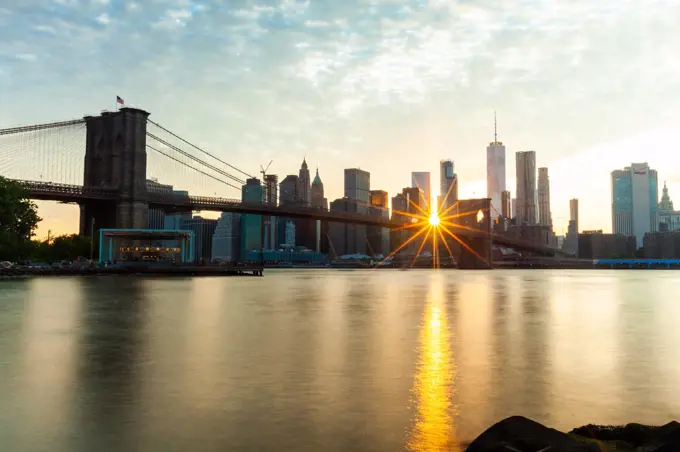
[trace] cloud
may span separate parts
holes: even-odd
[[[108,15],[106,14],[102,14],[97,17],[97,21],[101,24],[106,25],[108,24],[110,20]]]
[[[16,59],[24,61],[27,61],[32,62],[37,60],[37,56],[35,54],[31,53],[21,53],[23,54],[19,54],[15,55]]]

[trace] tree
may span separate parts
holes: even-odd
[[[32,248],[31,239],[35,234],[35,230],[41,218],[37,214],[37,206],[30,199],[26,198],[24,188],[18,183],[0,176],[0,260],[19,260],[27,258]]]

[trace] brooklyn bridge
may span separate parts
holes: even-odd
[[[21,183],[31,199],[74,203],[80,206],[80,234],[89,235],[103,228],[146,229],[149,209],[160,209],[167,212],[214,211],[300,218],[401,229],[406,224],[382,216],[329,210],[297,205],[281,205],[277,202],[259,203],[217,196],[225,189],[239,191],[252,175],[149,119],[149,113],[141,109],[125,107],[115,112],[104,112],[99,115],[58,122],[0,129],[0,175]],[[490,263],[492,245],[497,245],[536,255],[549,257],[562,254],[558,249],[492,233],[489,199],[459,200],[459,211],[482,211],[481,221],[474,215],[469,215],[455,235],[477,256],[487,256]],[[172,182],[177,186],[190,186],[193,194],[149,190],[146,183],[149,178]],[[94,222],[96,229],[90,227]]]

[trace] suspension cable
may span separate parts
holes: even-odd
[[[192,166],[174,157],[173,157],[166,153],[147,144],[146,147],[170,159],[183,165],[204,175],[224,184],[236,189],[241,190],[241,187],[238,187],[230,183],[220,179],[199,169]]]
[[[50,123],[40,124],[25,126],[2,129],[0,129],[0,135],[6,135],[40,130],[75,125],[85,123],[85,119],[76,119],[78,120],[73,120]]]
[[[249,178],[253,178],[253,176],[226,162],[206,151],[193,144],[182,138],[155,122],[147,119],[148,122],[158,127],[162,130],[168,133],[174,137],[189,145],[203,153],[222,163],[244,175]]]
[[[147,135],[155,140],[177,152],[194,161],[200,164],[217,172],[222,175],[227,177],[233,180],[238,183],[244,184],[246,182],[216,167],[181,149],[162,139],[151,133],[147,132]]]

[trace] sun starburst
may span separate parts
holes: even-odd
[[[445,208],[440,204],[432,206],[428,211],[410,199],[407,211],[393,210],[393,213],[404,218],[404,225],[393,229],[393,231],[410,231],[410,237],[381,261],[383,263],[391,258],[411,244],[417,245],[417,250],[410,263],[412,267],[427,243],[431,243],[433,268],[440,265],[439,247],[437,243],[441,242],[452,261],[456,260],[447,239],[451,239],[488,266],[489,262],[472,249],[469,245],[456,234],[456,230],[479,232],[481,230],[460,224],[462,219],[469,216],[474,216],[478,224],[485,220],[484,211],[477,209],[467,212],[460,212],[460,203],[456,202]],[[446,201],[453,187],[453,183],[444,197],[440,198]]]

